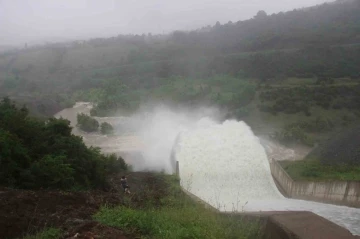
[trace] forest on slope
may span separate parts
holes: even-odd
[[[284,142],[293,140],[311,146],[319,140],[328,137],[329,133],[357,123],[360,117],[360,14],[360,1],[338,1],[309,8],[294,10],[289,12],[267,15],[263,10],[251,19],[237,22],[219,23],[189,32],[176,31],[169,35],[120,35],[113,38],[50,44],[45,46],[36,46],[0,54],[0,95],[9,96],[19,102],[26,102],[37,115],[51,115],[61,108],[71,106],[75,101],[84,100],[98,103],[91,114],[102,116],[135,111],[143,102],[161,101],[191,105],[196,104],[216,105],[228,110],[228,116],[243,119],[256,127],[260,125],[268,125],[273,136]]]
[[[45,121],[30,116],[27,107],[18,108],[9,98],[5,98],[0,101],[0,186],[31,189],[47,188],[74,189],[105,188],[108,184],[106,180],[106,175],[116,172],[127,170],[127,166],[122,158],[119,158],[115,155],[104,155],[100,153],[100,149],[86,146],[81,137],[71,134],[72,129],[68,120],[51,118]]]

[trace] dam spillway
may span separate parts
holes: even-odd
[[[179,161],[180,178],[182,187],[211,205],[221,211],[230,212],[288,211],[310,211],[323,217],[347,229],[354,234],[360,235],[360,209],[301,200],[288,199],[282,196],[275,185],[271,175],[269,162],[267,158],[266,153],[259,140],[244,122],[226,121],[221,124],[214,122],[209,119],[200,120],[198,127],[181,133],[175,148],[175,160]]]
[[[285,211],[311,211],[341,226],[346,228],[354,234],[360,235],[360,209],[301,200],[287,199],[282,196],[275,185],[271,175],[269,163],[266,152],[259,139],[245,123],[230,120],[220,123],[207,117],[195,120],[187,118],[183,115],[164,113],[160,114],[154,113],[154,117],[149,116],[146,120],[140,117],[112,117],[96,118],[99,122],[124,123],[129,130],[114,136],[104,136],[97,133],[85,133],[76,128],[76,113],[90,114],[91,104],[86,102],[79,102],[72,108],[63,110],[54,116],[58,118],[62,117],[70,120],[74,134],[82,136],[87,145],[100,147],[104,153],[119,153],[144,152],[141,164],[151,170],[152,164],[158,170],[167,170],[171,164],[169,158],[172,153],[175,158],[179,162],[181,183],[182,187],[221,211],[232,212]],[[142,167],[134,167],[135,170],[142,170]],[[128,164],[133,164],[132,160],[128,160]]]

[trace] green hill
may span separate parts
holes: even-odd
[[[268,127],[265,131],[273,133],[274,137],[283,142],[299,142],[311,146],[317,142],[327,138],[332,131],[348,127],[359,122],[360,44],[360,1],[343,1],[269,15],[261,11],[252,19],[224,24],[217,23],[213,26],[186,32],[176,31],[168,35],[120,35],[113,38],[51,44],[0,54],[0,96],[6,95],[27,103],[35,113],[47,115],[62,107],[70,106],[74,101],[85,100],[98,103],[97,107],[91,112],[95,115],[105,115],[114,114],[119,110],[129,112],[136,110],[142,103],[152,101],[168,101],[189,105],[199,104],[216,105],[228,111],[228,116],[246,120],[254,128]]]
[[[317,160],[326,165],[337,165],[341,166],[343,164],[355,166],[360,166],[360,126],[355,126],[343,132],[338,132],[333,134],[328,140],[324,142],[306,157],[306,160]]]
[[[103,188],[106,186],[106,174],[126,169],[127,168],[123,160],[118,160],[115,155],[106,156],[101,154],[99,149],[86,147],[81,137],[71,134],[70,122],[66,120],[62,119],[49,118],[48,120],[41,120],[30,116],[27,107],[18,108],[12,101],[5,97],[0,103],[0,186],[19,188],[35,189],[42,188],[59,189],[90,188],[94,187]]]

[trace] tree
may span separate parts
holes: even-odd
[[[254,18],[257,19],[261,20],[266,18],[267,17],[267,13],[265,11],[261,10],[260,10]]]
[[[100,127],[100,130],[102,134],[112,134],[114,130],[113,126],[110,124],[106,122],[103,122]]]
[[[106,172],[110,174],[115,173],[121,171],[127,171],[129,168],[125,161],[122,157],[117,157],[116,154],[112,154],[105,158],[106,170]]]
[[[77,122],[80,129],[86,132],[94,132],[98,130],[99,126],[99,125],[98,121],[89,116],[85,114],[82,113],[77,115]]]
[[[218,29],[221,27],[221,23],[218,21],[217,21],[214,27]]]
[[[46,155],[41,159],[35,162],[31,167],[31,172],[35,177],[35,185],[41,185],[47,188],[68,188],[74,185],[74,169],[71,164],[65,163],[66,159],[64,156],[60,156]]]
[[[0,185],[10,187],[31,189],[42,188],[52,188],[69,189],[73,187],[84,188],[101,187],[105,186],[107,171],[116,172],[126,170],[127,166],[124,161],[115,157],[102,155],[99,148],[86,147],[81,137],[71,134],[70,122],[66,120],[51,118],[45,121],[30,117],[26,107],[18,108],[15,105],[9,98],[5,98],[0,103]],[[88,127],[98,128],[98,122],[87,115],[82,114],[78,116],[78,120]]]
[[[30,163],[30,158],[28,154],[28,151],[21,142],[19,138],[9,132],[4,130],[0,128],[0,180],[1,184],[12,186],[16,186],[21,179],[21,175],[23,174],[24,169],[28,167]]]

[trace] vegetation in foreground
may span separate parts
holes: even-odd
[[[0,103],[0,185],[8,187],[32,189],[41,188],[54,188],[59,189],[103,187],[106,185],[106,174],[115,171],[126,170],[127,166],[122,158],[118,158],[114,155],[107,156],[100,153],[100,149],[86,146],[81,137],[76,136],[71,133],[72,129],[68,120],[51,118],[45,121],[30,117],[27,107],[19,108],[8,98],[4,98]]]
[[[144,203],[141,208],[132,206],[130,202],[127,206],[109,207],[103,206],[98,213],[94,215],[95,220],[109,226],[120,228],[129,234],[138,235],[142,238],[171,239],[186,238],[261,238],[261,232],[260,225],[254,222],[244,221],[241,217],[234,215],[225,216],[205,208],[201,205],[197,204],[181,191],[178,180],[173,176],[158,175],[162,180],[166,180],[167,188],[166,197],[160,199],[160,204],[150,200]]]
[[[133,173],[129,176],[132,194],[124,196],[119,181],[122,175],[113,175],[110,179],[112,190],[105,192],[97,191],[79,192],[71,192],[33,191],[17,190],[7,192],[9,198],[7,203],[3,205],[5,194],[0,195],[0,220],[11,214],[10,210],[16,207],[17,203],[28,202],[32,207],[24,207],[20,209],[22,213],[14,224],[20,227],[16,228],[13,227],[12,232],[5,231],[5,238],[14,238],[9,235],[20,235],[25,232],[32,232],[41,229],[45,226],[52,226],[35,234],[29,234],[25,239],[57,239],[60,233],[60,238],[70,238],[77,234],[79,238],[89,238],[84,235],[90,235],[95,238],[163,238],[169,239],[188,238],[262,238],[262,223],[243,218],[243,216],[234,214],[221,214],[208,209],[194,201],[181,191],[178,179],[173,176],[154,173]],[[7,221],[4,226],[0,224],[0,233],[14,223]],[[53,198],[56,203],[45,203],[49,198]],[[34,216],[34,208],[38,207],[37,212]],[[89,198],[93,198],[93,202],[89,203]],[[28,224],[29,217],[33,223]],[[98,211],[100,205],[104,206]],[[22,224],[17,221],[27,222]]]
[[[54,228],[47,228],[42,231],[33,235],[29,235],[22,238],[24,239],[59,239],[61,235],[61,230]]]
[[[133,194],[129,197],[124,197],[118,179],[109,182],[109,187],[113,188],[110,193],[102,192],[100,196],[98,190],[93,196],[91,191],[84,192],[46,191],[37,192],[6,189],[6,193],[1,194],[0,203],[4,208],[2,212],[6,214],[15,209],[7,201],[25,200],[29,206],[25,207],[22,217],[30,213],[37,229],[43,225],[56,226],[47,229],[33,236],[29,235],[25,239],[58,239],[61,231],[53,228],[63,228],[63,220],[69,219],[67,213],[75,213],[86,217],[96,212],[100,205],[105,205],[104,196],[110,200],[112,206],[104,206],[93,218],[106,225],[117,227],[129,235],[136,235],[145,238],[259,238],[261,233],[260,226],[255,223],[246,222],[234,216],[224,216],[209,210],[194,202],[182,192],[177,179],[173,176],[168,176],[161,174],[135,173],[129,185],[134,185]],[[71,128],[67,120],[51,118],[45,121],[30,117],[27,108],[18,109],[10,99],[4,98],[0,103],[0,177],[2,186],[17,188],[34,189],[42,188],[51,189],[87,189],[104,186],[108,175],[115,175],[120,171],[126,171],[128,167],[124,160],[113,155],[107,156],[101,154],[99,149],[86,147],[81,138],[71,134]],[[0,220],[4,220],[10,216],[3,215]],[[94,199],[89,203],[89,197]],[[35,210],[38,215],[32,215]],[[48,204],[50,198],[52,203]],[[28,229],[30,224],[26,223]],[[19,231],[13,233],[23,233]]]

